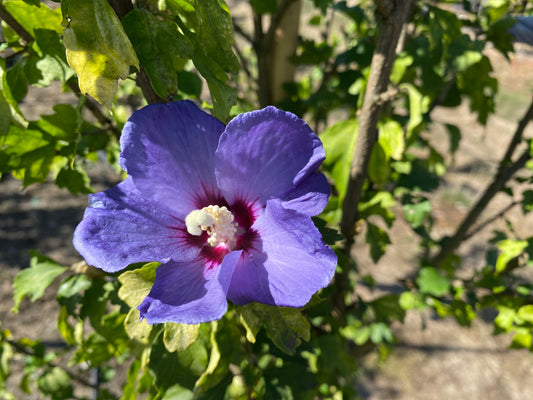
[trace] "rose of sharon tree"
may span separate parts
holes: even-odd
[[[58,345],[53,347],[3,320],[0,329],[0,399],[18,398],[155,400],[196,399],[354,399],[364,354],[376,351],[381,361],[395,346],[393,323],[402,322],[408,312],[452,317],[466,327],[486,308],[497,311],[493,332],[507,334],[512,347],[533,349],[533,287],[527,271],[533,260],[533,235],[512,225],[524,222],[533,208],[532,139],[526,128],[533,115],[530,95],[519,90],[500,96],[489,55],[497,51],[511,61],[514,39],[528,42],[533,5],[524,1],[450,1],[396,0],[354,1],[249,0],[244,10],[222,0],[0,0],[0,194],[5,179],[18,178],[24,187],[48,182],[77,195],[89,195],[89,205],[75,222],[74,245],[81,255],[77,263],[66,266],[34,250],[29,264],[13,280],[13,313],[27,308],[26,296],[35,301],[56,287]],[[441,183],[452,189],[447,173],[461,147],[462,127],[433,120],[433,110],[465,104],[483,126],[496,111],[496,99],[514,102],[500,115],[517,125],[500,160],[491,181],[449,233],[435,228],[434,208]],[[360,268],[365,260],[378,264],[391,243],[406,242],[391,229],[398,218],[407,223],[413,242],[410,273],[390,286],[373,277],[373,265]],[[43,105],[50,97],[40,89],[54,84],[71,94],[71,101],[33,118],[22,105],[28,93],[36,93]],[[461,267],[462,244],[483,229],[494,230],[485,256]],[[120,173],[104,192],[93,191],[94,163],[106,163]],[[509,203],[499,211],[487,206],[496,194]],[[432,135],[436,126],[450,138],[446,146]]]

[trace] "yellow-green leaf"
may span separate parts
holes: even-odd
[[[119,297],[131,307],[137,307],[150,291],[155,277],[155,271],[159,263],[154,262],[145,264],[142,268],[131,271],[127,271],[121,274],[118,278],[119,281],[122,285],[118,292]]]
[[[145,320],[139,321],[140,316],[140,312],[135,308],[131,308],[126,317],[124,324],[125,330],[128,336],[132,339],[142,343],[147,344],[150,333],[152,329],[152,325],[149,325]]]
[[[117,89],[117,79],[125,79],[129,74],[129,66],[139,67],[139,62],[132,46],[117,16],[106,0],[95,0],[91,1],[79,0],[71,0],[62,4],[63,16],[67,26],[63,34],[63,42],[67,50],[67,60],[78,76],[81,93],[89,94],[106,107],[110,107]]]
[[[200,325],[194,325],[171,323],[165,323],[164,328],[164,335],[163,339],[166,349],[170,352],[179,351],[179,352],[183,351],[196,341],[199,335]]]

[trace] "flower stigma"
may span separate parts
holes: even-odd
[[[185,217],[185,223],[188,231],[191,235],[200,236],[204,230],[208,235],[207,243],[214,248],[220,245],[224,245],[231,249],[235,248],[236,242],[236,235],[238,226],[234,221],[234,216],[225,206],[221,207],[217,205],[210,205],[199,210],[193,210]]]

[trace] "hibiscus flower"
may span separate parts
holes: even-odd
[[[239,115],[226,126],[188,101],[149,105],[134,113],[124,127],[120,141],[121,149],[120,164],[129,177],[111,189],[89,196],[89,206],[74,235],[74,245],[89,264],[109,272],[117,272],[132,263],[153,261],[160,262],[152,289],[139,306],[140,315],[150,323],[172,322],[194,324],[220,319],[227,310],[227,299],[238,305],[256,302],[272,305],[298,307],[304,306],[315,292],[329,284],[336,267],[336,255],[323,241],[311,218],[321,212],[327,203],[329,187],[325,177],[316,171],[326,156],[320,140],[304,121],[292,114],[272,107]]]

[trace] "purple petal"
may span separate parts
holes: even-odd
[[[255,242],[253,248],[244,252],[235,269],[228,292],[228,298],[236,304],[241,305],[254,301],[272,305],[298,307],[305,305],[314,293],[329,284],[335,271],[337,259],[332,249],[325,245],[320,234],[309,217],[293,210],[285,209],[278,200],[269,200],[263,214],[257,219],[252,228],[256,230],[260,238]]]
[[[121,138],[121,165],[133,179],[139,191],[177,212],[177,216],[184,218],[191,210],[215,203],[214,199],[219,197],[214,170],[215,166],[215,153],[219,138],[224,129],[224,125],[214,117],[204,112],[189,101],[181,101],[173,103],[149,105],[134,113],[125,125]]]
[[[226,311],[227,307],[226,292],[236,264],[241,256],[242,251],[236,251],[228,254],[224,259],[221,265],[217,268],[207,269],[203,261],[199,259],[193,263],[173,262],[159,266],[156,271],[156,277],[152,288],[149,294],[138,307],[141,317],[146,319],[149,324],[171,322],[191,324],[196,324],[220,319]]]
[[[241,114],[229,123],[221,137],[216,156],[216,174],[219,187],[230,204],[241,199],[252,201],[258,200],[264,206],[269,198],[287,199],[306,177],[315,172],[324,159],[325,155],[323,147],[318,137],[303,120],[290,113],[279,110],[273,107],[268,107],[262,110]]]
[[[84,217],[75,230],[73,242],[75,247],[89,264],[110,272],[115,272],[124,268],[131,263],[153,261],[166,262],[172,259],[194,259],[199,252],[198,248],[185,244],[186,230],[183,222],[174,218],[166,207],[157,204],[141,196],[129,178],[105,192],[89,195],[90,207],[86,209]]]
[[[283,207],[288,209],[292,209],[309,216],[314,216],[320,214],[327,205],[330,192],[330,188],[326,178],[322,173],[313,173],[303,180],[287,197],[282,203]]]

